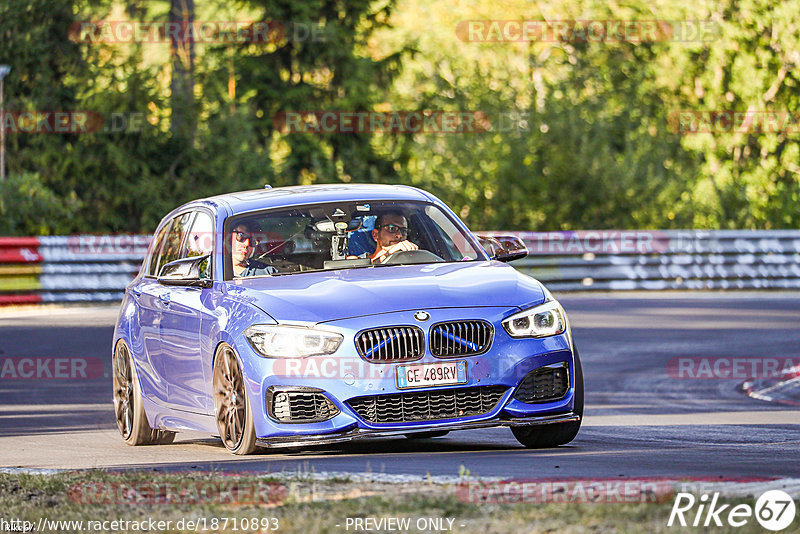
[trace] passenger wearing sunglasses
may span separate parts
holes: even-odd
[[[233,266],[233,273],[234,277],[243,277],[273,274],[279,272],[276,268],[251,258],[258,243],[254,235],[258,230],[254,223],[247,221],[237,222],[232,231],[231,244],[231,254]]]
[[[372,263],[377,263],[381,264],[386,262],[391,254],[402,251],[419,250],[419,246],[407,240],[408,231],[408,227],[406,219],[403,215],[397,212],[390,212],[377,217],[372,235],[377,244],[376,250],[371,257]]]

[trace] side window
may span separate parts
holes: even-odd
[[[198,211],[193,223],[180,257],[192,257],[212,254],[213,250],[213,243],[214,231],[213,220],[206,212]],[[205,261],[200,266],[200,272],[201,278],[211,278],[210,261]]]
[[[460,259],[467,259],[474,260],[481,256],[465,238],[465,236],[445,214],[439,209],[433,206],[426,206],[425,212],[433,222],[433,231],[437,234],[432,237],[437,241],[437,245],[446,249],[448,256]]]
[[[204,212],[197,212],[197,215],[192,226],[185,244],[185,250],[180,257],[193,257],[212,253],[213,241],[213,222],[210,216]]]
[[[157,273],[158,264],[165,237],[173,221],[171,221],[162,227],[155,239],[154,239],[148,266],[147,275],[157,276],[158,272]]]
[[[180,258],[181,250],[181,246],[184,237],[188,231],[194,212],[190,212],[179,216],[175,218],[166,237],[166,239],[158,266],[159,271],[165,265]]]

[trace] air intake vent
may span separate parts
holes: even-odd
[[[493,328],[491,324],[485,321],[477,320],[469,320],[434,324],[431,329],[430,336],[431,353],[435,356],[443,358],[481,354],[487,351],[491,344],[493,336]]]
[[[267,391],[267,405],[268,413],[272,419],[282,423],[309,423],[329,420],[340,413],[339,409],[319,390],[308,388],[287,389],[270,387]]]
[[[525,403],[534,403],[559,399],[565,396],[569,387],[569,374],[566,362],[552,366],[541,367],[530,372],[524,377],[514,394],[514,398]]]
[[[359,397],[348,400],[347,404],[364,420],[371,423],[399,423],[419,421],[429,421],[487,414],[494,409],[508,388],[504,386],[482,386],[465,388]]]
[[[360,355],[367,360],[376,363],[390,363],[420,359],[424,353],[424,334],[420,328],[413,326],[398,326],[396,327],[388,327],[366,330],[357,335],[355,341],[357,349]]]

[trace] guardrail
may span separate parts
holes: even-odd
[[[511,263],[520,271],[538,278],[554,291],[593,290],[738,289],[800,288],[800,230],[750,231],[723,231],[586,231],[564,232],[478,232],[487,236],[515,234],[524,241],[530,252],[528,257]],[[0,237],[0,304],[119,301],[122,297],[124,288],[137,272],[145,255],[151,235],[125,235],[103,236],[85,235],[28,238]]]
[[[0,304],[26,304],[68,302],[110,302],[122,300],[124,288],[138,272],[146,252],[151,236],[137,235],[89,236],[53,236],[29,238],[0,237]]]
[[[554,291],[591,290],[752,289],[800,288],[800,230],[755,231],[717,230],[713,231],[586,231],[564,232],[521,232],[513,233],[524,241],[529,250],[529,256],[513,263],[519,270],[537,278]],[[488,236],[502,235],[504,232],[479,232]]]

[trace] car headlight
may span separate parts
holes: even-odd
[[[560,304],[554,300],[550,300],[540,305],[513,315],[503,321],[502,325],[511,337],[517,338],[530,337],[540,338],[560,334],[566,330],[566,315]]]
[[[343,338],[342,334],[298,326],[274,325],[253,325],[244,332],[245,337],[251,345],[260,355],[270,358],[299,358],[320,355],[331,354],[337,350],[341,343]]]

